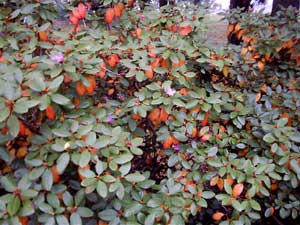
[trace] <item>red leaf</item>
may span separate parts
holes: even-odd
[[[184,27],[180,27],[179,30],[180,35],[185,36],[189,34],[192,30],[192,27],[189,25],[188,25]]]

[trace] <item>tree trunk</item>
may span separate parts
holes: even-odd
[[[168,4],[168,0],[159,0],[159,5],[160,7],[164,6]]]
[[[243,12],[245,12],[249,10],[250,6],[251,0],[230,0],[230,9],[239,8],[237,7],[242,8],[243,8]]]
[[[298,0],[273,0],[272,11],[271,15],[275,15],[277,11],[281,10],[280,9],[280,5],[286,8],[290,6],[295,7],[297,9],[299,9],[299,3],[300,1]]]

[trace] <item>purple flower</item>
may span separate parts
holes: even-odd
[[[177,91],[171,88],[169,86],[166,91],[167,95],[169,96],[173,96],[176,92]]]
[[[174,151],[179,151],[180,150],[180,146],[177,144],[176,144],[172,146]]]
[[[108,114],[106,122],[110,124],[113,124],[114,122],[114,120],[112,114]]]
[[[54,61],[56,61],[57,64],[62,63],[64,60],[64,56],[62,52],[59,52],[55,55],[50,55],[50,59]]]

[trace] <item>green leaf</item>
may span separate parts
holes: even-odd
[[[207,208],[208,205],[206,200],[205,199],[200,197],[201,198],[197,199],[197,205],[201,206],[202,207]]]
[[[32,198],[36,197],[38,194],[39,193],[35,190],[31,189],[26,189],[28,190],[21,190],[21,194],[23,197]]]
[[[22,201],[22,207],[18,213],[19,216],[29,216],[33,214],[34,214],[35,210],[33,204],[30,200],[24,200],[26,201]]]
[[[71,73],[75,73],[76,71],[76,67],[74,65],[70,64],[64,64],[64,70],[67,72]]]
[[[40,202],[38,205],[39,209],[43,212],[49,214],[53,214],[53,208],[48,204],[44,202]]]
[[[24,5],[24,6],[21,12],[23,13],[21,14],[32,14],[34,10],[34,8],[38,6],[40,4],[28,4]]]
[[[268,143],[272,143],[276,140],[272,134],[271,133],[267,133],[269,134],[266,134],[263,138],[264,141]]]
[[[6,120],[10,113],[10,110],[9,109],[5,107],[6,108],[2,108],[0,111],[0,122],[4,122],[2,121]]]
[[[297,174],[300,174],[300,166],[298,162],[294,159],[293,158],[290,162],[291,169]]]
[[[90,162],[91,156],[90,152],[88,151],[83,151],[85,152],[81,153],[79,162],[79,166],[82,168],[83,168]]]
[[[226,179],[224,183],[224,188],[226,192],[230,195],[232,194],[232,188],[227,181]]]
[[[130,182],[140,182],[145,180],[145,177],[141,174],[137,172],[131,174],[129,174],[125,176],[125,179]]]
[[[276,180],[281,180],[281,176],[277,173],[272,171],[267,174],[272,178]]]
[[[218,167],[222,167],[223,166],[223,162],[222,164],[219,159],[209,159],[206,161],[208,164],[208,165],[218,168]]]
[[[68,165],[70,160],[70,156],[69,153],[65,153],[61,154],[57,160],[57,169],[59,174],[62,174]]]
[[[254,200],[250,200],[249,202],[252,209],[259,211],[261,211],[261,207],[259,203],[258,202]]]
[[[12,137],[17,137],[17,136],[19,132],[19,123],[18,119],[15,115],[11,115],[8,119],[7,124],[9,132],[10,133]]]
[[[68,219],[63,215],[58,215],[54,218],[56,218],[57,225],[69,225]]]
[[[174,132],[173,134],[175,138],[179,140],[180,142],[184,142],[188,140],[186,139],[188,139],[184,133],[178,132]]]
[[[97,186],[96,189],[98,193],[102,198],[106,198],[108,193],[108,190],[106,184],[100,180],[97,182]]]
[[[140,212],[143,207],[143,205],[137,202],[134,202],[134,203],[127,207],[126,207],[123,215],[127,218]]]
[[[173,100],[173,104],[180,107],[185,107],[185,103],[179,99],[177,98]]]
[[[90,209],[86,207],[78,207],[77,209],[77,213],[81,216],[80,217],[86,218],[91,217],[94,215],[94,212]]]
[[[185,221],[183,219],[181,215],[177,214],[173,216],[172,217],[170,224],[171,225],[185,225]]]
[[[117,212],[115,210],[111,209],[106,209],[104,210],[99,213],[98,214],[99,218],[105,221],[110,221],[114,219],[116,216],[117,218]]]
[[[18,100],[15,104],[13,110],[17,113],[21,114],[26,113],[29,111],[27,110],[39,104],[39,101],[35,100],[29,100],[27,101],[23,99],[20,101]]]
[[[60,76],[56,78],[52,81],[51,82],[49,85],[49,89],[52,90],[57,90],[62,83],[64,79],[64,76],[60,75],[62,76]]]
[[[28,86],[34,91],[38,92],[42,92],[44,89],[45,91],[46,85],[42,77],[38,76],[36,76],[34,77],[28,82]]]
[[[70,103],[70,100],[64,96],[59,94],[53,94],[51,97],[52,101],[53,101],[58,104],[62,105],[66,105],[66,104]]]
[[[288,122],[288,118],[282,118],[278,120],[277,123],[276,123],[279,128],[281,128],[285,126]]]
[[[38,28],[38,32],[42,32],[47,30],[51,24],[51,23],[48,22],[42,25]]]
[[[210,199],[214,197],[215,195],[215,193],[211,191],[203,191],[202,193],[202,197],[206,199]]]
[[[74,212],[76,213],[72,213],[70,217],[70,224],[73,225],[82,225],[82,221],[81,218],[78,213]]]
[[[8,192],[13,192],[17,187],[15,181],[14,181],[10,178],[6,176],[2,176],[0,180],[2,187]]]
[[[148,215],[145,220],[144,224],[147,225],[153,225],[155,221],[155,213],[152,213]]]
[[[96,137],[97,139],[96,134],[95,132],[89,132],[87,136],[86,142],[88,146],[89,145],[92,146],[96,141]]]
[[[60,201],[57,196],[58,195],[56,195],[52,193],[48,193],[47,196],[47,202],[54,208],[59,208],[60,206]]]
[[[115,158],[114,161],[115,163],[120,164],[124,164],[132,160],[133,159],[133,155],[128,153],[126,153],[121,155],[120,155]]]
[[[13,196],[10,201],[9,201],[7,206],[7,210],[10,216],[11,214],[11,216],[15,215],[18,211],[21,205],[21,202],[18,196]]]
[[[232,204],[233,208],[234,208],[238,211],[241,212],[243,209],[244,211],[244,209],[240,203],[239,201],[235,200],[234,200]]]
[[[53,177],[51,172],[50,169],[46,169],[43,174],[42,177],[42,184],[45,190],[50,191],[52,187],[53,183]]]

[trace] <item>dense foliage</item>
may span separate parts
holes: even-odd
[[[300,99],[300,56],[299,25],[295,12],[288,10],[275,17],[257,14],[242,14],[237,10],[230,17],[229,33],[235,32],[243,42],[240,46],[227,46],[216,53],[206,42],[204,16],[202,8],[164,7],[158,10],[146,6],[142,11],[131,7],[135,2],[129,1],[124,3],[107,1],[94,11],[88,9],[94,5],[75,3],[67,6],[69,23],[59,27],[54,19],[58,17],[57,6],[50,1],[30,1],[4,4],[0,2],[0,162],[0,194],[0,224],[48,224],[70,225],[141,224],[250,224],[272,216],[279,220],[287,218],[291,221],[299,219],[300,201],[299,183],[300,177],[299,129]]]

